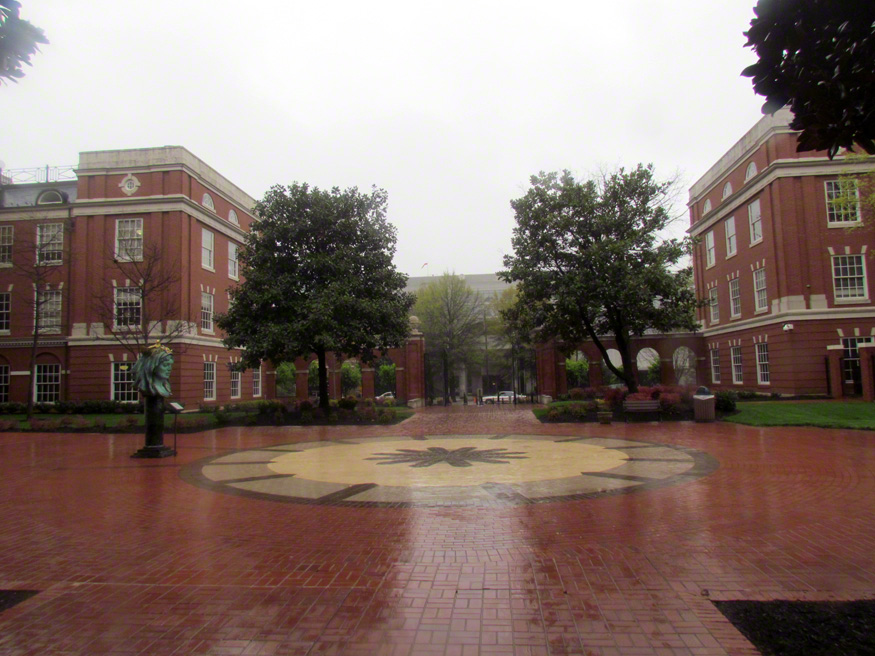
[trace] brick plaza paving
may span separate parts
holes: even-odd
[[[681,423],[541,425],[526,407],[458,407],[425,409],[399,426],[231,428],[179,436],[179,456],[162,460],[132,460],[143,437],[79,434],[0,434],[0,589],[41,591],[0,614],[0,655],[50,654],[405,655],[633,655],[710,656],[758,653],[710,602],[735,599],[851,600],[875,598],[875,432]],[[564,453],[554,466],[570,468],[567,476],[554,480],[548,470],[552,452]],[[361,476],[388,475],[383,485],[361,484]],[[447,463],[451,453],[464,455],[470,462]],[[587,460],[580,475],[571,459]]]

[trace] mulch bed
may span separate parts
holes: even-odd
[[[765,656],[852,656],[875,655],[875,599],[843,602],[771,601],[713,601],[715,605],[746,638]]]
[[[24,601],[37,594],[40,591],[30,590],[0,590],[0,613]]]

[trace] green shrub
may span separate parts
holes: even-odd
[[[728,390],[720,390],[715,393],[715,405],[718,412],[728,413],[736,411],[736,404],[738,397],[734,391]]]
[[[347,396],[338,400],[338,408],[345,410],[354,410],[358,404],[358,400],[353,396]]]
[[[379,411],[377,418],[378,423],[383,424],[390,424],[395,420],[396,414],[394,410],[388,408],[384,408]]]

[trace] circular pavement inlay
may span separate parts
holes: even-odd
[[[280,445],[242,451],[198,461],[185,467],[180,475],[191,483],[221,492],[299,503],[365,506],[477,506],[510,505],[569,500],[644,490],[691,481],[715,471],[718,462],[706,453],[685,447],[613,438],[522,435],[436,435],[418,439],[403,437],[354,438]]]

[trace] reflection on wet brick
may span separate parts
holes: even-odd
[[[0,654],[297,654],[475,655],[681,655],[756,654],[753,648],[714,607],[710,600],[753,599],[845,600],[875,598],[873,504],[875,460],[871,433],[806,429],[759,429],[718,424],[540,425],[526,409],[468,407],[427,409],[398,427],[234,428],[180,437],[179,457],[155,462],[129,459],[142,440],[136,436],[0,434],[0,589],[41,591],[0,614]],[[179,472],[196,461],[287,444],[381,436],[461,435],[526,435],[652,442],[708,453],[720,466],[703,477],[636,493],[530,505],[376,507],[287,503],[219,493],[186,483]],[[629,467],[615,476],[651,475]],[[247,467],[258,458],[237,459]]]

